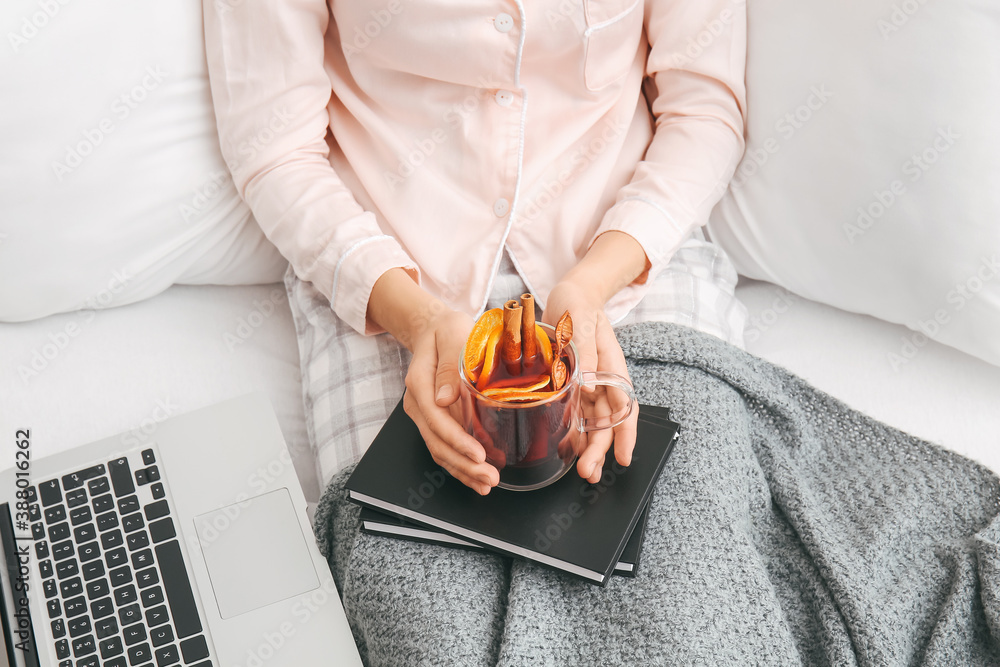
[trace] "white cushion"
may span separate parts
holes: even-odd
[[[0,323],[0,351],[0,432],[12,434],[15,429],[29,428],[32,433],[32,456],[37,458],[122,432],[122,446],[139,445],[155,438],[157,424],[164,419],[254,391],[264,391],[271,401],[307,500],[317,502],[320,491],[305,426],[296,335],[283,284],[254,286],[175,286],[152,299],[120,308],[62,314],[24,323]]]
[[[164,290],[173,283],[259,283],[279,281],[286,263],[264,236],[236,192],[219,149],[205,63],[200,0],[124,3],[107,0],[77,3],[66,0],[5,0],[0,11],[5,36],[0,61],[4,103],[0,107],[0,211],[0,320],[26,320],[86,306],[98,308],[137,301]]]
[[[749,3],[747,152],[726,195],[713,212],[709,226],[711,237],[722,244],[742,275],[773,282],[807,298],[911,327],[915,348],[926,342],[925,335],[1000,365],[1000,128],[995,119],[1000,103],[1000,5],[969,0],[874,0],[850,3],[815,0],[778,0]]]
[[[1000,424],[1000,368],[931,340],[903,363],[895,364],[890,355],[899,355],[912,334],[904,327],[862,315],[849,313],[808,300],[765,282],[741,280],[736,294],[748,308],[748,324],[745,332],[746,350],[786,368],[854,408],[899,429],[980,462],[1000,475],[1000,448],[996,447]]]

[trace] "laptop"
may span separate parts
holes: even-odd
[[[0,576],[4,646],[0,667],[169,667],[277,667],[319,664],[362,665],[327,562],[319,552],[306,512],[306,504],[272,408],[264,394],[252,394],[161,422],[148,440],[137,446],[123,445],[135,440],[115,436],[42,459],[30,459],[31,431],[1,434],[4,439],[14,438],[13,454],[1,464],[15,466],[0,473]]]

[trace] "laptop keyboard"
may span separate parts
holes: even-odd
[[[60,667],[163,667],[174,665],[212,667],[210,652],[184,561],[164,482],[157,465],[155,449],[150,448],[38,483],[30,498],[29,511],[38,573],[41,578],[48,622]]]

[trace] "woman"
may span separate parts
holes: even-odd
[[[525,291],[534,293],[550,324],[568,309],[573,316],[580,368],[628,373],[611,325],[653,318],[688,324],[740,344],[744,312],[732,295],[736,274],[724,256],[699,234],[743,153],[745,5],[729,0],[558,0],[449,3],[432,0],[287,0],[280,2],[205,2],[207,54],[222,148],[237,187],[266,233],[292,264],[287,282],[299,332],[311,432],[323,481],[358,457],[402,391],[403,367],[410,353],[404,403],[438,464],[482,495],[500,481],[480,445],[462,430],[452,411],[458,396],[458,357],[476,313]],[[618,463],[630,463],[636,414],[618,428],[593,434],[576,467],[581,476],[595,482],[612,441]],[[355,400],[359,388],[373,389],[363,401]]]

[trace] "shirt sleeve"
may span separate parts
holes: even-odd
[[[596,235],[612,230],[627,232],[643,246],[649,262],[649,270],[634,282],[649,283],[666,265],[677,249],[697,226],[704,226],[714,205],[722,196],[744,151],[746,28],[745,2],[730,0],[645,0],[645,28],[650,48],[646,70],[652,90],[648,94],[655,125],[652,141],[629,183],[618,192],[615,203],[605,215]]]
[[[388,268],[403,267],[419,282],[419,270],[394,237],[384,234],[372,213],[364,210],[330,165],[327,141],[331,84],[324,65],[325,34],[331,17],[324,0],[247,0],[238,3],[206,0],[204,6],[206,48],[211,86],[222,151],[241,197],[246,201],[266,235],[284,255],[300,278],[313,283],[331,302],[334,312],[360,333],[380,333],[366,324],[367,303],[374,283]]]

